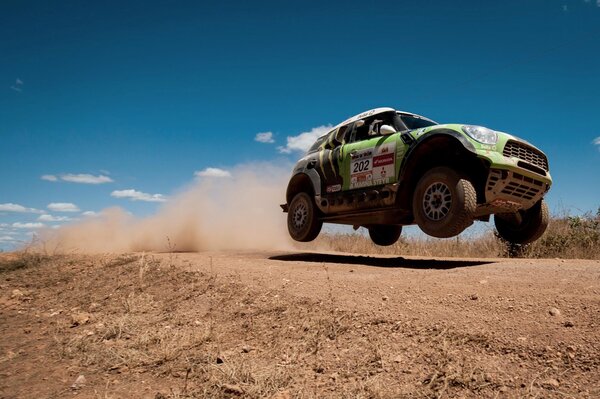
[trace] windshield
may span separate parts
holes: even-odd
[[[410,131],[411,130],[432,126],[437,125],[437,123],[433,121],[417,115],[403,114],[399,114],[402,121]]]

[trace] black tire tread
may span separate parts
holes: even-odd
[[[301,242],[306,242],[313,241],[319,234],[322,227],[323,223],[318,217],[318,211],[314,202],[314,200],[310,195],[305,192],[300,192],[294,196],[289,205],[287,221],[288,231],[292,239]],[[309,223],[307,227],[301,231],[295,231],[292,218],[293,216],[293,209],[296,202],[301,199],[306,200],[309,205]]]
[[[498,234],[505,240],[514,244],[528,244],[537,240],[544,234],[549,223],[550,216],[548,207],[546,202],[542,199],[531,208],[526,211],[524,215],[530,218],[523,226],[516,226],[500,214],[495,215],[494,221]]]
[[[473,214],[475,213],[477,205],[477,194],[472,184],[468,181],[464,179],[460,179],[457,185],[458,190],[462,190],[464,194],[465,205],[461,211],[455,222],[448,230],[449,237],[451,237],[459,234],[473,223]]]
[[[422,190],[423,182],[432,175],[440,173],[446,176],[450,185],[455,186],[456,194],[464,200],[460,209],[452,215],[451,224],[440,228],[437,222],[430,221],[425,217],[421,215],[421,198],[416,201],[413,197],[413,211],[416,221],[419,226],[426,234],[439,238],[449,238],[458,235],[473,223],[473,216],[477,207],[477,195],[475,189],[470,181],[461,177],[457,172],[450,168],[446,167],[438,167],[430,170],[423,176],[417,185],[416,193]]]
[[[368,228],[369,235],[374,244],[381,246],[388,246],[392,245],[397,242],[400,237],[402,229],[402,226],[398,225],[373,225]]]

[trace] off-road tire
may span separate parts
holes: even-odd
[[[323,222],[318,219],[317,210],[313,199],[306,192],[302,192],[295,195],[290,203],[288,211],[287,220],[288,230],[290,235],[295,241],[306,242],[314,240],[318,235],[322,227]]]
[[[376,245],[383,246],[388,246],[392,245],[397,242],[401,234],[402,226],[398,225],[373,225],[368,228],[370,238]]]
[[[495,225],[499,236],[510,243],[517,244],[527,244],[537,240],[544,234],[549,222],[549,211],[546,202],[542,199],[535,204],[534,206],[527,210],[522,210],[518,212],[521,219],[520,223],[517,214],[495,214],[494,219]]]
[[[476,192],[471,182],[460,175],[454,170],[448,167],[436,167],[426,172],[417,184],[413,196],[412,209],[415,220],[422,231],[431,236],[439,238],[448,238],[458,235],[473,223],[477,204]]]

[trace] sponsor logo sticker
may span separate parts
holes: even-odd
[[[342,187],[341,184],[337,184],[335,185],[331,185],[326,187],[326,192],[328,193],[332,193],[340,191]]]
[[[394,154],[392,153],[387,153],[385,154],[373,157],[373,166],[376,167],[392,164],[394,163]]]

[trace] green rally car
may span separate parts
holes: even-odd
[[[548,224],[548,208],[543,198],[552,184],[547,157],[535,146],[517,137],[480,126],[456,124],[439,124],[425,117],[388,108],[378,108],[357,115],[341,123],[316,141],[295,166],[286,191],[286,203],[281,206],[287,214],[288,231],[295,241],[312,241],[318,236],[324,222],[366,227],[373,242],[379,245],[391,245],[399,239],[403,225],[417,224],[423,232],[434,237],[445,238],[458,235],[476,220],[488,221],[493,213],[496,229],[501,237],[512,243],[523,244],[534,241],[542,235]]]

